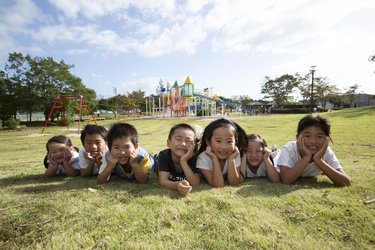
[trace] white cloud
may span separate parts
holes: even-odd
[[[135,91],[140,89],[146,93],[146,95],[154,94],[156,90],[160,77],[148,77],[146,78],[142,78],[137,80],[129,81],[124,82],[121,84],[122,88],[121,92],[126,95],[128,91],[129,92]]]
[[[318,64],[318,71],[325,75],[325,70],[344,76],[352,70],[354,76],[361,74],[359,68],[364,69],[371,68],[372,78],[374,65],[366,61],[368,56],[374,53],[375,35],[372,31],[373,20],[369,13],[375,13],[375,0],[328,0],[324,1],[296,0],[285,1],[271,0],[264,1],[246,0],[192,0],[188,1],[160,0],[151,1],[147,0],[49,0],[49,5],[42,1],[19,0],[6,2],[0,10],[0,58],[11,51],[23,51],[40,53],[44,50],[60,51],[66,55],[107,55],[126,54],[133,58],[134,54],[144,57],[159,57],[175,53],[177,56],[192,55],[199,57],[213,52],[213,57],[240,55],[249,60],[261,56],[270,62],[262,64],[269,66],[270,75],[281,73],[307,72],[311,64]],[[345,78],[331,77],[336,81],[349,81],[351,75]],[[362,12],[367,12],[368,22],[361,17]],[[147,78],[139,80],[146,87]],[[54,7],[50,13],[45,12]],[[204,58],[208,63],[210,58]],[[137,56],[136,60],[143,60]]]
[[[75,19],[81,16],[85,17],[92,20],[96,18],[101,17],[108,15],[118,15],[132,7],[145,15],[150,15],[154,14],[159,15],[165,18],[174,12],[175,8],[175,4],[173,0],[155,0],[151,2],[147,0],[131,0],[127,1],[119,0],[50,0],[49,2],[64,14],[65,17],[69,19]]]
[[[152,39],[150,39],[141,44],[137,44],[135,48],[141,54],[145,56],[159,56],[164,54],[168,54],[177,51],[183,51],[189,54],[194,54],[197,46],[201,42],[205,40],[206,34],[203,30],[201,20],[197,19],[191,19],[181,25],[177,24],[170,28],[165,28],[162,34]]]
[[[91,76],[94,78],[98,78],[103,79],[104,77],[104,75],[95,73],[91,73]]]
[[[3,6],[2,10],[0,12],[0,19],[1,23],[5,24],[13,31],[19,31],[24,29],[27,25],[32,23],[37,19],[41,17],[41,12],[39,8],[30,0],[18,0],[15,4],[7,8]]]
[[[69,55],[78,55],[85,54],[89,53],[89,50],[87,49],[69,49],[65,51],[67,52],[66,53]]]
[[[17,39],[14,34],[18,34],[27,35],[29,31],[28,26],[43,16],[39,8],[30,0],[18,0],[13,5],[7,6],[6,3],[2,3],[2,7],[0,10],[0,61],[4,61],[8,53],[16,51],[22,51],[24,46],[19,46],[17,43]],[[35,47],[31,47],[30,50],[35,52]]]

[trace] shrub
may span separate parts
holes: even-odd
[[[18,119],[13,118],[9,118],[5,123],[5,127],[6,126],[9,128],[13,129],[17,127],[20,123],[20,120]]]
[[[207,116],[211,116],[211,110],[210,109],[206,109],[205,111],[204,109],[204,114],[202,110],[198,110],[197,112],[197,116],[204,116],[202,115]]]

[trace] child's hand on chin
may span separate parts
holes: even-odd
[[[67,146],[64,150],[64,160],[65,162],[69,162],[72,157],[72,153],[68,147]]]
[[[48,157],[47,158],[49,161],[51,165],[56,167],[58,166],[58,162],[56,161],[55,157],[52,153],[48,153]]]
[[[305,141],[301,133],[298,137],[297,142],[297,148],[302,158],[306,157],[310,157],[309,158],[311,162],[312,156],[312,154],[308,150],[305,145]]]
[[[326,137],[325,141],[323,145],[323,146],[319,149],[320,150],[313,155],[313,160],[316,161],[322,159],[328,147],[329,143],[329,137]]]
[[[235,159],[238,154],[240,153],[238,147],[236,146],[232,154],[230,155],[229,156],[230,159]]]
[[[206,150],[205,151],[206,154],[212,159],[216,158],[216,156],[214,152],[212,152],[212,150],[210,146],[207,146]]]
[[[108,162],[109,163],[113,165],[116,165],[118,161],[115,157],[114,158],[112,154],[110,154],[107,160]]]

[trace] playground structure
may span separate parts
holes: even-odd
[[[177,80],[174,83],[172,87],[167,86],[166,88],[162,88],[160,95],[151,95],[145,98],[146,100],[146,116],[158,117],[169,118],[167,117],[198,116],[207,116],[214,115],[220,112],[224,115],[224,108],[227,104],[217,96],[212,94],[212,89],[206,88],[202,91],[196,90],[194,87],[194,83],[191,81],[188,75],[183,85],[179,86]],[[158,105],[154,105],[156,100],[157,100]]]
[[[66,125],[68,130],[69,130],[69,125],[67,121],[65,112],[63,104],[63,100],[78,100],[79,102],[79,110],[78,123],[78,127],[77,134],[81,133],[80,132],[80,126],[82,115],[82,108],[86,108],[89,114],[92,118],[96,125],[96,120],[92,112],[87,103],[83,98],[83,96],[79,95],[81,96],[59,96],[55,101],[42,130],[41,133],[42,134],[47,126],[50,119],[55,109],[61,109],[61,112],[63,116],[65,125]]]

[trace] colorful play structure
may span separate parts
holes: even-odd
[[[197,90],[194,88],[194,84],[188,75],[184,83],[185,84],[179,86],[177,80],[174,82],[173,86],[167,86],[166,88],[162,88],[159,95],[151,95],[146,97],[146,116],[159,117],[165,117],[200,116],[207,116],[214,115],[218,113],[224,114],[225,102],[216,95],[212,95],[212,89],[206,88],[202,91]]]

